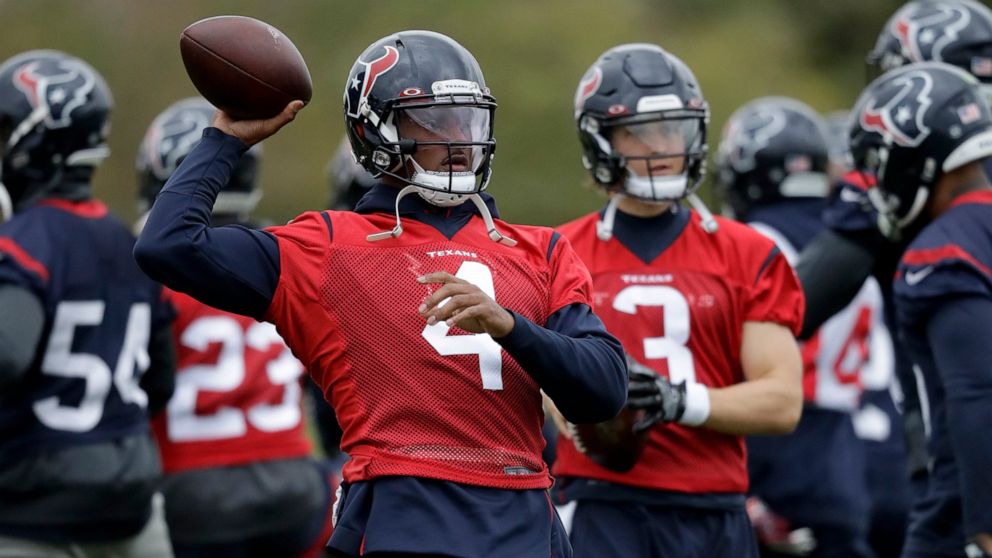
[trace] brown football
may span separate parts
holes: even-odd
[[[294,44],[280,31],[259,20],[242,16],[217,16],[195,22],[182,31],[180,38],[180,51],[187,72],[193,84],[204,98],[236,119],[268,118],[277,115],[293,100],[310,101],[312,94],[312,81],[304,59]]]
[[[576,424],[573,429],[573,439],[577,448],[601,466],[619,472],[624,472],[633,468],[646,446],[649,431],[638,434],[633,432],[633,425],[643,417],[643,411],[634,412],[625,406],[617,417],[608,421],[592,424]]]

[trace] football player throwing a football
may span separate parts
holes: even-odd
[[[748,483],[743,435],[789,433],[799,421],[802,404],[800,356],[794,336],[802,321],[803,297],[790,265],[772,241],[742,224],[712,216],[694,195],[703,174],[709,109],[696,78],[682,61],[656,45],[630,44],[612,48],[599,57],[580,81],[575,98],[575,115],[586,168],[611,197],[605,208],[559,227],[592,272],[594,308],[633,360],[642,363],[631,371],[629,408],[644,415],[633,428],[650,431],[647,446],[631,470],[620,473],[597,464],[571,441],[560,441],[554,471],[560,481],[559,498],[577,501],[571,537],[576,556],[641,556],[724,557],[758,556],[754,536],[744,506]]]
[[[349,455],[328,547],[341,556],[412,555],[541,557],[571,555],[567,539],[548,498],[551,476],[541,457],[542,389],[571,421],[594,422],[614,417],[623,406],[628,379],[621,346],[592,312],[590,276],[565,238],[548,228],[511,225],[499,220],[495,200],[483,192],[491,176],[495,101],[472,54],[449,37],[428,31],[405,31],[375,41],[357,58],[344,86],[344,123],[357,161],[379,180],[352,211],[307,212],[287,225],[258,231],[232,226],[210,227],[211,206],[241,154],[294,118],[303,103],[291,102],[281,115],[265,121],[235,121],[221,111],[158,197],[134,252],[140,265],[153,277],[212,306],[272,322],[323,390],[343,429],[341,448]]]

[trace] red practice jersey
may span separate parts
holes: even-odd
[[[184,294],[165,291],[178,312],[173,328],[177,352],[176,390],[166,409],[155,418],[153,425],[162,456],[164,470],[168,473],[193,469],[237,465],[269,460],[294,458],[310,455],[311,446],[304,432],[301,392],[304,370],[301,364],[291,353],[273,325],[212,308]]]
[[[282,274],[266,318],[273,321],[320,386],[334,408],[343,431],[341,447],[351,458],[342,471],[346,483],[397,475],[438,479],[474,485],[514,489],[547,488],[551,479],[541,458],[543,413],[539,385],[489,335],[468,333],[442,323],[427,326],[417,307],[438,285],[419,284],[416,277],[442,270],[474,283],[503,306],[542,326],[555,311],[573,303],[589,303],[590,276],[568,243],[548,228],[509,225],[497,220],[498,228],[519,243],[513,248],[490,241],[481,218],[475,216],[450,239],[430,225],[406,218],[402,236],[369,243],[367,235],[394,227],[392,215],[333,212],[306,213],[288,225],[269,229],[278,239]]]
[[[718,217],[719,229],[714,235],[705,232],[695,211],[676,241],[647,265],[615,238],[605,242],[596,237],[597,212],[559,227],[592,273],[594,309],[632,357],[677,382],[697,382],[716,389],[744,381],[740,359],[743,325],[747,321],[779,323],[799,332],[805,302],[795,273],[772,241],[744,225]],[[642,457],[630,472],[618,473],[599,466],[577,450],[572,442],[561,439],[554,471],[556,475],[597,479],[644,488],[692,493],[746,493],[748,483],[744,438],[670,423],[653,427]]]

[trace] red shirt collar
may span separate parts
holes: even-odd
[[[83,218],[88,218],[97,219],[106,216],[108,212],[107,207],[101,201],[95,200],[73,201],[55,198],[48,198],[38,202],[39,206],[53,207],[73,214]]]

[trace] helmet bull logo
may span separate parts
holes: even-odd
[[[15,87],[25,94],[30,104],[35,110],[42,109],[47,111],[46,123],[49,129],[63,128],[72,125],[72,111],[85,103],[88,96],[93,90],[95,85],[95,77],[86,67],[72,60],[59,60],[45,59],[31,62],[18,69],[14,74],[13,79]]]
[[[395,66],[399,59],[399,52],[395,47],[385,46],[385,54],[369,62],[362,61],[363,69],[356,73],[351,79],[346,90],[345,101],[347,114],[352,117],[358,117],[362,101],[366,99],[373,88],[376,80],[379,76],[387,72]]]
[[[757,110],[742,121],[734,124],[732,129],[728,131],[728,137],[738,138],[733,143],[737,147],[730,154],[730,161],[736,171],[745,172],[752,170],[756,166],[755,154],[769,144],[771,140],[786,128],[787,120],[786,114],[780,108],[766,107]]]
[[[178,158],[188,153],[191,149],[201,138],[203,129],[210,125],[210,114],[204,111],[185,110],[171,115],[155,125],[149,131],[150,136],[145,145],[147,149],[154,151],[154,147],[158,146],[157,152],[146,153],[156,176],[166,179],[174,172],[178,165]]]
[[[929,134],[931,129],[924,124],[924,117],[932,102],[929,94],[933,87],[932,78],[926,72],[910,72],[894,80],[887,88],[877,93],[866,105],[860,117],[860,124],[866,130],[876,132],[902,146],[917,147]]]
[[[927,60],[942,61],[942,50],[959,37],[959,32],[966,28],[970,22],[971,16],[969,10],[963,6],[957,6],[946,3],[936,3],[929,6],[923,5],[910,17],[901,17],[893,23],[892,31],[899,40],[906,56],[914,63]]]

